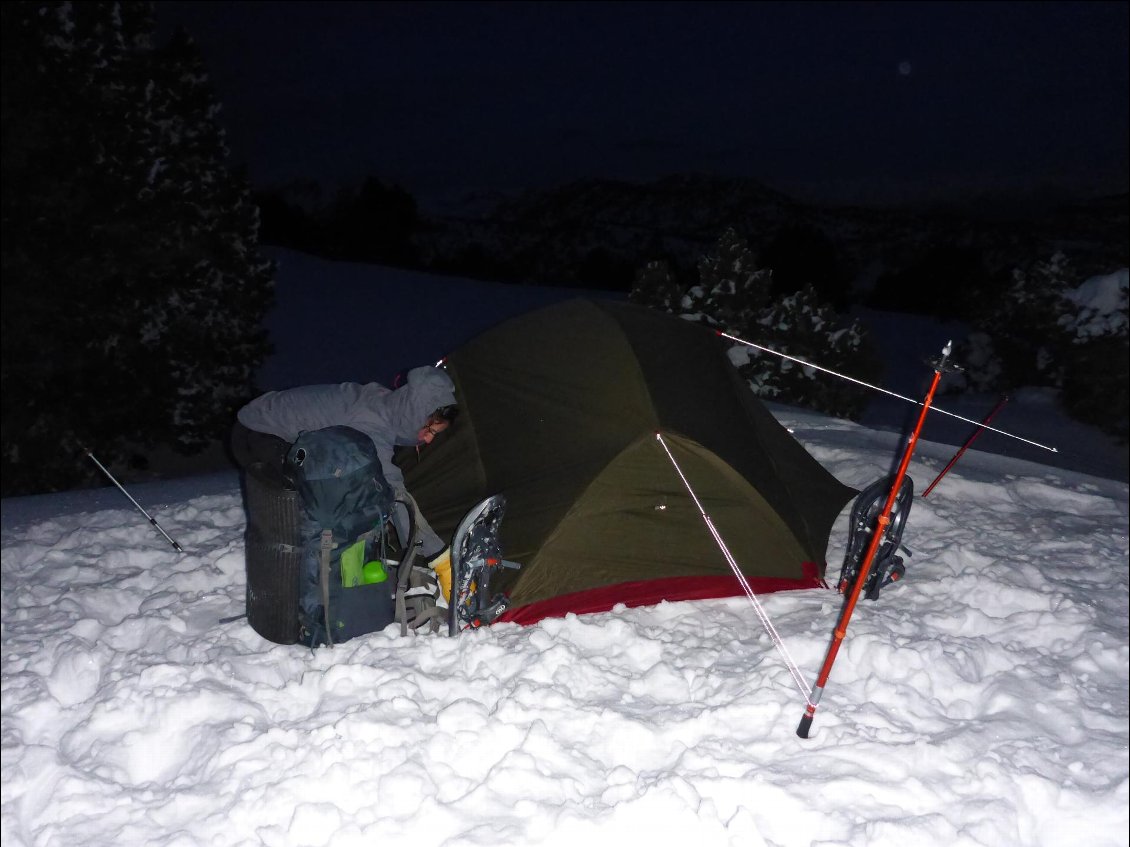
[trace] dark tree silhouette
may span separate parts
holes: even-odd
[[[903,268],[883,275],[877,281],[868,301],[874,308],[933,316],[946,320],[969,319],[980,310],[980,303],[987,299],[994,299],[1007,283],[1007,277],[989,270],[982,248],[956,244],[931,244],[926,247]]]
[[[147,449],[159,444],[190,455],[226,432],[234,410],[254,392],[253,374],[270,349],[261,321],[272,300],[273,268],[258,254],[258,215],[245,180],[225,169],[227,152],[216,116],[218,108],[196,47],[181,33],[161,49],[153,46],[152,6],[148,3],[35,3],[3,3],[3,217],[2,489],[5,495],[65,489],[99,478],[83,447],[110,464],[142,466]]]
[[[345,192],[329,211],[324,231],[324,247],[331,257],[354,261],[371,262],[411,268],[417,264],[412,237],[420,222],[415,200],[409,192],[396,185],[387,185],[375,177],[366,177],[358,190]]]
[[[811,286],[821,298],[837,311],[846,311],[852,300],[851,277],[835,244],[822,230],[806,224],[790,224],[781,228],[761,251],[762,264],[773,271],[771,292],[774,297],[786,296]]]

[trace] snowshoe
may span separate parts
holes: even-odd
[[[499,568],[520,568],[520,564],[503,559],[498,534],[506,506],[505,496],[495,495],[484,500],[469,511],[457,528],[451,544],[452,584],[452,597],[449,607],[449,635],[455,635],[463,629],[489,625],[510,606],[509,598],[504,594],[490,595],[490,577]]]
[[[862,567],[863,559],[895,478],[884,477],[871,484],[858,495],[851,511],[848,543],[838,585],[839,593],[847,593],[853,588]],[[913,480],[905,475],[893,505],[888,526],[877,550],[862,593],[866,599],[877,600],[881,589],[903,577],[906,571],[903,559],[896,554],[900,549],[910,557],[911,551],[900,544],[913,499]]]

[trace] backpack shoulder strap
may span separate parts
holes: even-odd
[[[418,506],[413,497],[403,490],[403,502],[409,514],[409,537],[404,549],[404,556],[397,569],[397,580],[395,594],[395,618],[400,624],[402,636],[407,636],[410,630],[414,632],[427,625],[432,632],[437,632],[446,612],[436,607],[440,591],[438,581],[431,569],[425,565],[416,564],[419,529],[421,522]]]
[[[406,597],[409,586],[409,577],[414,564],[419,534],[418,507],[413,497],[402,489],[403,500],[408,516],[409,525],[408,540],[402,540],[403,556],[397,568],[397,579],[395,591],[395,619],[401,623],[401,635],[405,637],[408,633]]]

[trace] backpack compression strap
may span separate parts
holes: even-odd
[[[330,625],[329,580],[331,554],[334,547],[333,534],[332,529],[324,529],[321,534],[319,579],[327,645],[332,648],[333,643]]]

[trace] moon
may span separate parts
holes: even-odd
[[[900,76],[909,76],[912,70],[912,66],[910,62],[905,59],[898,64],[898,72]]]

